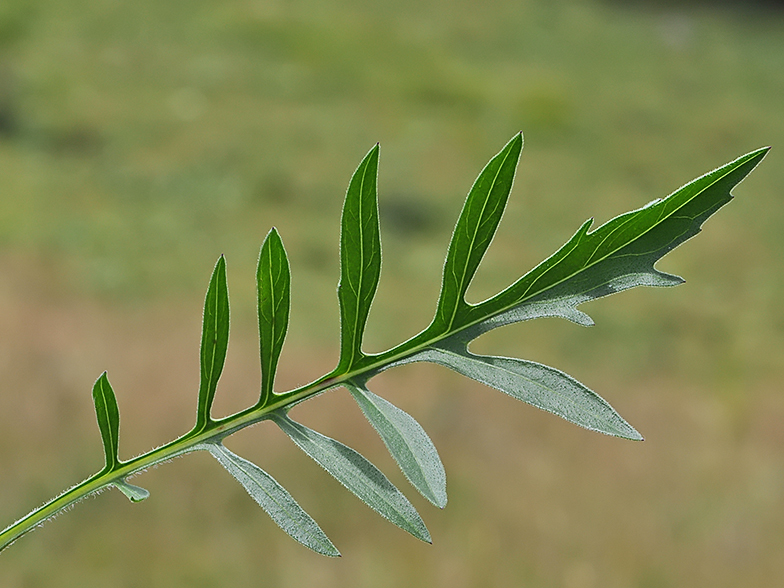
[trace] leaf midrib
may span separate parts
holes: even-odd
[[[382,503],[386,508],[387,513],[382,513],[375,509],[373,509],[393,523],[395,519],[405,522],[403,524],[415,526],[416,519],[411,519],[404,514],[399,508],[399,506],[390,501],[389,497],[379,492],[374,485],[365,484],[361,487],[366,493],[376,497],[376,503]],[[286,432],[293,439],[295,435],[300,441],[294,443],[301,444],[303,437],[309,445],[318,449],[318,445],[312,441],[309,437],[302,432],[297,426],[305,427],[285,416],[280,418],[272,418],[279,424],[284,423]],[[340,484],[353,493],[370,507],[370,505],[367,501],[359,496],[341,479],[333,475]],[[319,433],[311,430],[316,435],[320,436],[334,443],[341,443],[337,441]],[[321,461],[317,460],[308,453],[311,458],[326,471],[331,474]],[[397,491],[399,496],[406,500],[404,495],[396,488],[390,482],[390,486]],[[351,463],[344,455],[340,454],[341,461]],[[389,516],[389,513],[394,513],[395,517]],[[352,469],[360,469],[355,466]],[[361,475],[358,479],[362,479]],[[291,435],[293,431],[294,436]]]
[[[536,386],[548,391],[558,398],[568,400],[563,403],[573,407],[577,407],[577,403],[572,399],[572,395],[567,395],[554,388],[547,386],[524,375],[493,363],[487,362],[488,356],[484,356],[473,354],[466,349],[465,355],[456,352],[439,346],[436,351],[452,356],[462,358],[466,358],[483,363],[504,372],[527,381]],[[530,364],[549,369],[555,369],[540,363],[528,360],[516,359],[522,363]],[[607,404],[601,397],[590,389],[585,389],[597,399]],[[586,411],[596,418],[599,418],[600,414],[595,411]],[[583,425],[586,429],[603,432],[594,427],[587,427]],[[617,427],[615,427],[618,436],[625,437]],[[489,356],[490,359],[511,359],[513,358],[495,357]],[[554,414],[558,414],[553,411],[543,407],[536,406]]]
[[[430,495],[435,499],[435,491],[432,487],[429,479],[424,473],[426,468],[420,459],[418,453],[412,449],[405,435],[401,434],[399,430],[391,420],[387,419],[399,440],[402,440],[403,444],[410,455],[419,467],[424,483],[428,490]],[[359,393],[364,395],[373,408],[380,414],[384,415],[384,414],[373,399],[367,394],[362,394],[369,391],[368,389],[353,387],[359,390]],[[404,471],[403,473],[408,477],[408,474]],[[430,497],[427,499],[432,501]]]
[[[115,435],[115,428],[112,423],[107,400],[107,395],[104,386],[105,384],[102,380],[99,384],[102,401],[102,406],[105,417],[105,423],[110,445],[104,448],[106,455],[106,470],[114,469],[120,462],[118,457],[119,441],[119,434]],[[119,433],[119,425],[116,432]]]
[[[360,315],[360,308],[363,302],[362,289],[365,272],[364,261],[365,250],[364,243],[363,201],[365,178],[366,178],[369,162],[366,161],[360,178],[359,195],[357,209],[357,214],[359,238],[359,276],[356,293],[357,301],[355,308],[351,347],[351,355],[348,364],[349,366],[353,365],[356,356],[359,351],[361,343],[357,341],[361,335],[358,328]]]
[[[228,461],[232,462],[235,467],[243,472],[249,479],[253,481],[256,485],[273,503],[277,505],[280,510],[288,515],[289,520],[293,522],[296,527],[300,530],[301,534],[306,535],[312,539],[314,543],[321,545],[323,550],[327,545],[317,535],[309,531],[305,526],[301,524],[297,518],[293,516],[291,511],[278,501],[262,484],[258,483],[253,475],[246,469],[245,464],[237,460],[233,459],[233,455],[226,455],[226,449],[221,445],[215,443],[216,448]]]

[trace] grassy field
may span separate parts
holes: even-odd
[[[582,430],[433,366],[409,366],[380,376],[372,388],[414,415],[431,435],[446,465],[450,503],[442,513],[414,495],[346,391],[335,391],[296,409],[303,422],[362,451],[411,497],[432,532],[434,545],[421,544],[365,508],[271,427],[261,426],[237,435],[228,445],[274,474],[321,524],[345,557],[333,561],[312,554],[284,535],[209,456],[191,456],[138,478],[153,496],[138,506],[113,491],[87,502],[0,554],[0,586],[11,588],[393,587],[675,588],[771,587],[784,583],[784,326],[780,292],[784,286],[784,168],[779,161],[784,135],[784,12],[698,5],[691,9],[583,0],[499,0],[495,2],[208,0],[3,0],[0,14],[0,527],[101,467],[102,455],[90,394],[93,381],[107,369],[122,408],[121,457],[141,453],[188,430],[195,416],[201,307],[212,265],[222,252],[228,257],[233,320],[227,369],[215,403],[217,415],[239,410],[256,400],[259,376],[254,303],[254,268],[262,238],[273,224],[283,236],[292,263],[292,323],[278,381],[289,388],[329,371],[338,357],[338,227],[343,194],[355,166],[376,141],[381,141],[380,191],[385,266],[368,333],[370,351],[396,343],[423,328],[432,316],[451,227],[475,175],[515,132],[524,130],[526,142],[509,210],[468,297],[476,301],[499,290],[557,249],[588,216],[600,222],[665,195],[696,176],[764,144],[775,148],[701,234],[661,262],[661,269],[684,276],[688,283],[673,290],[640,289],[586,305],[598,325],[590,330],[550,318],[493,332],[476,345],[479,350],[537,360],[565,370],[602,394],[647,438],[644,443],[625,442]]]

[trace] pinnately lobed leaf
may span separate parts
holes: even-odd
[[[469,304],[464,297],[503,215],[523,145],[522,134],[518,134],[485,166],[470,190],[449,244],[435,318],[420,334],[383,353],[369,355],[362,352],[363,333],[380,277],[381,255],[377,196],[378,144],[369,151],[350,180],[342,213],[340,247],[341,271],[338,289],[341,339],[339,363],[333,371],[305,386],[283,393],[273,393],[274,378],[289,321],[290,269],[278,231],[272,229],[262,245],[257,270],[258,314],[262,379],[260,400],[248,409],[216,421],[211,418],[211,408],[227,351],[229,328],[229,304],[225,259],[221,255],[212,274],[205,301],[201,347],[201,374],[196,425],[188,434],[126,462],[118,458],[119,413],[116,399],[105,372],[94,385],[93,396],[106,459],[103,469],[0,532],[0,550],[85,497],[115,485],[134,502],[144,500],[150,493],[127,482],[128,478],[158,464],[195,450],[208,450],[287,534],[318,553],[334,557],[340,554],[319,526],[267,472],[225,448],[222,440],[241,429],[268,419],[277,424],[300,448],[370,507],[415,537],[430,542],[430,535],[416,509],[379,469],[354,450],[287,417],[293,405],[340,386],[346,386],[413,486],[432,503],[442,508],[447,501],[445,471],[432,441],[413,417],[368,390],[367,382],[380,372],[405,363],[424,361],[440,364],[534,406],[553,413],[587,429],[633,440],[643,439],[604,399],[570,376],[554,368],[522,359],[477,355],[469,352],[468,344],[491,329],[520,321],[557,316],[588,327],[594,322],[576,307],[585,302],[637,286],[674,286],[684,280],[656,270],[656,261],[698,232],[704,221],[732,198],[731,191],[765,156],[767,148],[754,151],[690,182],[667,197],[615,218],[591,232],[589,219],[562,248],[500,293],[478,304]]]
[[[654,264],[667,253],[699,232],[705,220],[732,199],[731,190],[767,155],[767,147],[752,152],[692,181],[662,200],[655,200],[640,209],[620,215],[590,233],[591,219],[585,222],[571,239],[553,255],[502,292],[480,304],[472,306],[466,314],[465,325],[478,325],[471,333],[472,338],[492,328],[528,318],[526,307],[531,304],[549,313],[583,324],[591,320],[575,313],[575,307],[584,302],[638,286],[674,286],[683,282],[682,278],[655,270]]]
[[[286,252],[277,230],[273,227],[267,236],[261,248],[257,271],[258,316],[259,324],[261,368],[262,376],[262,389],[258,405],[263,406],[272,396],[276,368],[288,327],[290,303],[290,270]]]

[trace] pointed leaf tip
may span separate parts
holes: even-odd
[[[273,227],[268,234],[261,248],[257,269],[257,294],[260,347],[260,356],[262,376],[262,387],[259,403],[262,407],[272,396],[276,369],[288,327],[290,307],[290,268],[286,252],[277,230]]]
[[[103,444],[106,462],[104,470],[111,471],[119,465],[118,450],[119,424],[119,411],[115,395],[108,379],[107,372],[104,372],[95,383],[92,392],[97,418]]]
[[[338,295],[340,308],[341,342],[340,358],[336,372],[344,373],[364,357],[362,350],[362,340],[371,305],[377,289],[381,267],[381,250],[377,187],[379,148],[378,143],[368,153],[357,168],[351,179],[346,193],[341,220],[340,253],[340,280],[338,286]]]
[[[207,448],[210,453],[233,477],[239,481],[254,501],[261,506],[279,527],[297,541],[316,552],[326,556],[339,557],[340,553],[318,525],[274,478],[253,463],[238,456],[219,443],[208,443]]]
[[[465,300],[465,294],[494,236],[503,214],[510,194],[523,145],[522,134],[518,134],[490,161],[480,173],[470,190],[454,230],[443,268],[442,286],[435,317],[430,329],[442,333],[464,324],[466,314],[471,306]]]
[[[558,316],[575,320],[574,309],[582,303],[639,286],[667,287],[681,284],[684,279],[658,271],[654,265],[667,253],[698,233],[703,223],[714,213],[732,199],[731,190],[755,168],[766,154],[766,149],[758,149],[693,180],[663,199],[655,200],[640,208],[620,215],[591,231],[592,218],[585,222],[562,248],[499,294],[466,310],[464,322],[471,325],[463,338],[469,340],[495,327],[539,316]]]
[[[213,422],[211,416],[211,408],[219,379],[224,365],[228,343],[229,331],[229,303],[225,257],[221,255],[218,260],[213,271],[205,299],[201,345],[200,350],[200,369],[201,373],[196,428],[201,430]]]
[[[433,362],[444,366],[538,408],[555,414],[584,428],[609,435],[632,440],[642,440],[642,436],[600,396],[575,379],[559,370],[535,362],[512,358],[476,355],[469,352],[459,339],[445,341],[420,353],[419,360]]]
[[[320,465],[345,487],[371,508],[388,520],[419,539],[431,543],[431,536],[420,516],[414,507],[402,493],[387,478],[381,471],[363,456],[349,447],[290,419],[282,411],[276,411],[270,414],[272,419],[300,448]]]
[[[367,419],[379,434],[390,453],[397,463],[406,477],[417,490],[434,505],[443,509],[447,504],[446,479],[444,468],[434,444],[419,423],[410,415],[379,396],[375,395],[363,386],[347,383],[347,387]]]

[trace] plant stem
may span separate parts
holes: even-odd
[[[368,377],[390,366],[395,362],[417,353],[434,340],[422,343],[401,353],[397,351],[425,335],[426,330],[413,339],[379,355],[369,356],[372,361],[351,372],[336,377],[331,373],[315,381],[288,392],[272,396],[269,403],[263,406],[255,406],[230,416],[214,421],[211,426],[200,431],[194,430],[162,446],[127,461],[122,461],[116,469],[96,473],[23,517],[0,532],[0,552],[23,535],[33,530],[71,505],[111,485],[141,472],[154,465],[193,451],[202,450],[201,445],[218,442],[222,439],[240,430],[269,418],[270,413],[280,409],[289,408],[306,399],[341,385],[349,380],[363,376]]]

